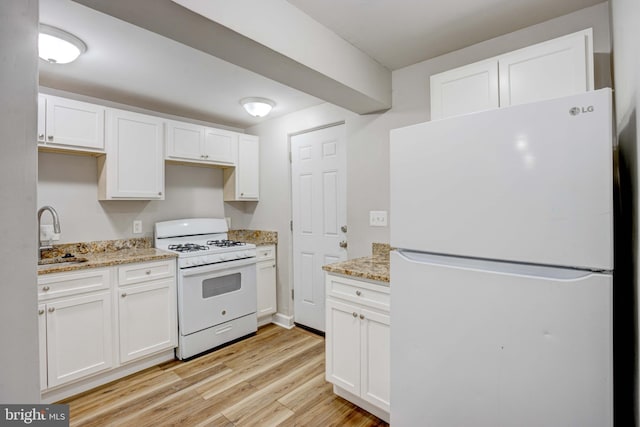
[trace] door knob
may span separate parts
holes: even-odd
[[[347,248],[347,241],[341,241],[339,244],[340,247],[343,248]]]
[[[347,231],[347,225],[343,225],[342,227],[341,225],[341,231],[344,233],[348,232]]]

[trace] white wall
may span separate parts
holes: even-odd
[[[417,64],[393,72],[393,108],[382,114],[356,115],[333,105],[325,104],[268,121],[248,129],[248,133],[260,135],[261,153],[261,201],[255,205],[226,204],[227,216],[231,216],[233,227],[276,229],[279,233],[278,272],[278,312],[289,315],[293,314],[290,294],[292,273],[289,222],[291,214],[290,193],[289,135],[327,124],[345,121],[347,137],[347,200],[349,258],[370,255],[372,242],[388,242],[389,236],[388,229],[368,226],[368,211],[373,210],[389,210],[389,133],[391,129],[425,121],[430,118],[429,101],[429,75],[500,54],[542,41],[590,27],[594,28],[594,51],[600,55],[597,70],[604,70],[605,76],[598,76],[596,80],[602,85],[607,83],[608,55],[610,48],[608,4],[604,3],[598,5]]]
[[[629,346],[619,346],[615,362],[616,369],[620,372],[616,397],[616,405],[620,414],[635,418],[635,425],[638,425],[640,401],[640,390],[638,382],[638,356],[640,352],[638,334],[640,323],[638,316],[638,281],[640,261],[638,234],[639,221],[638,174],[640,136],[638,132],[638,113],[640,109],[640,2],[636,0],[611,0],[611,12],[613,43],[613,55],[618,141],[620,149],[620,165],[622,189],[622,214],[618,217],[616,265],[617,280],[615,284],[617,297],[614,312],[617,336],[615,342],[629,343]]]
[[[3,243],[0,247],[0,358],[0,403],[40,403],[38,359],[36,272],[36,203],[36,148],[34,142],[36,137],[37,49],[38,0],[3,0],[0,5],[0,91],[2,98],[0,109],[0,234]]]
[[[39,156],[38,171],[38,206],[51,205],[56,209],[60,217],[61,227],[61,238],[59,243],[118,239],[132,237],[153,236],[153,224],[158,221],[192,217],[224,217],[224,209],[222,199],[222,188],[223,184],[222,169],[187,166],[174,164],[165,164],[165,201],[98,201],[97,178],[97,162],[95,157],[40,152]],[[133,235],[131,223],[135,220],[141,220],[143,225],[143,234]],[[50,216],[46,212],[43,217],[42,224],[51,223]]]

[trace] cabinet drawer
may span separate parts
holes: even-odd
[[[110,288],[110,273],[109,269],[90,269],[80,272],[52,274],[44,276],[38,278],[38,301],[44,301],[55,298],[96,291]]]
[[[273,245],[270,245],[266,246],[257,246],[256,251],[257,261],[266,260],[275,258],[275,246]]]
[[[362,305],[386,311],[390,311],[390,291],[388,286],[375,284],[358,280],[354,280],[329,274],[326,274],[326,286],[327,296],[338,298],[358,303]]]
[[[175,275],[176,261],[174,260],[145,263],[125,265],[118,268],[118,283],[120,286],[142,282],[161,278],[170,277]]]

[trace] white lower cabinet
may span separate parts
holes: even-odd
[[[47,389],[47,350],[46,346],[47,340],[46,331],[47,333],[46,322],[46,304],[38,304],[38,322],[39,344],[39,352],[40,384],[40,391]]]
[[[334,391],[339,395],[385,420],[389,421],[390,401],[390,336],[389,287],[384,284],[355,280],[327,273],[326,280],[326,380],[334,384]]]
[[[44,401],[54,401],[69,396],[153,365],[161,352],[165,351],[164,360],[173,358],[173,349],[177,344],[177,317],[175,259],[157,262],[132,264],[123,266],[43,275],[38,277],[38,308],[40,356],[40,378]],[[146,281],[136,276],[141,268],[148,272]],[[118,286],[118,277],[125,277],[124,286]]]
[[[112,344],[110,291],[63,299],[47,304],[47,369],[48,387],[54,387],[104,370],[112,367]]]
[[[259,320],[276,313],[277,309],[276,292],[276,252],[274,244],[266,246],[259,246],[256,248],[257,256],[257,316]],[[267,319],[266,324],[271,319]]]
[[[54,274],[40,277],[38,286],[39,306],[40,355],[41,377],[41,389],[55,387],[110,368],[113,364],[111,296],[110,287],[110,273],[108,269],[96,269],[80,272]]]
[[[158,264],[172,267],[169,277],[157,280],[151,280],[133,285],[123,285],[119,282],[118,293],[119,338],[120,359],[121,363],[129,362],[165,349],[169,349],[177,346],[177,310],[176,295],[175,262],[169,263],[154,263],[138,265],[144,269],[148,266],[146,270],[150,276],[153,269],[160,270]],[[141,269],[137,266],[120,267],[119,278],[127,277],[126,270],[134,270]]]

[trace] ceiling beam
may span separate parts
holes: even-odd
[[[209,1],[169,0],[73,0],[76,2],[179,42],[359,114],[378,112],[391,107],[391,72],[284,0],[213,0]],[[198,13],[181,6],[178,1],[195,9]]]

